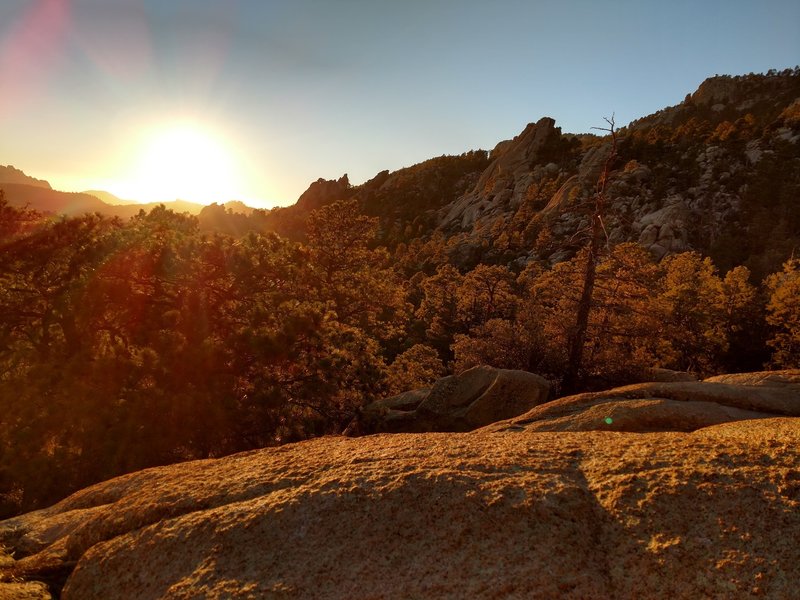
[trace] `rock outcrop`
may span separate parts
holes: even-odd
[[[564,212],[570,207],[570,200],[576,197],[586,197],[596,185],[598,179],[602,173],[612,148],[610,143],[605,143],[589,150],[583,157],[577,174],[569,178],[554,195],[541,212],[545,215]]]
[[[647,382],[665,382],[688,381],[698,381],[698,377],[694,373],[683,371],[679,371],[663,368],[650,368],[647,373]]]
[[[604,598],[795,597],[800,574],[800,419],[782,418],[729,423],[689,433],[547,432],[523,431],[381,435],[356,439],[326,438],[212,460],[185,463],[138,472],[87,488],[50,508],[0,523],[0,542],[18,550],[13,573],[34,578],[40,573],[74,568],[63,587],[62,600],[220,598]]]
[[[709,378],[704,381],[709,382],[746,386],[764,386],[772,388],[785,389],[797,393],[800,397],[800,369],[790,369],[779,371],[770,371],[747,373],[725,374]]]
[[[498,143],[490,155],[492,161],[484,171],[473,189],[442,210],[440,224],[444,227],[468,228],[473,226],[479,218],[492,214],[500,214],[519,207],[522,202],[529,187],[535,180],[534,166],[542,160],[542,153],[548,144],[561,137],[561,130],[555,126],[554,118],[544,117],[536,123],[529,123],[523,131],[515,138]]]
[[[309,187],[299,198],[296,204],[297,208],[306,211],[312,211],[331,203],[340,200],[347,199],[350,187],[348,176],[345,174],[337,180],[326,180],[321,178],[316,181],[311,183]]]
[[[727,422],[783,416],[800,417],[800,370],[725,375],[700,382],[678,381],[641,383],[601,392],[585,393],[559,399],[537,407],[518,417],[488,426],[488,431],[503,431],[524,429],[538,431],[591,431],[595,430],[637,432],[670,431],[690,431]]]
[[[684,202],[678,197],[662,208],[644,215],[634,223],[634,228],[640,231],[638,242],[652,253],[659,260],[668,254],[682,252],[688,250],[687,230],[692,219],[690,211]]]
[[[375,402],[365,407],[350,429],[354,433],[457,431],[469,431],[497,421],[519,415],[548,400],[549,385],[546,380],[534,374],[522,371],[499,369],[481,365],[457,375],[441,378],[430,388],[415,390]]]

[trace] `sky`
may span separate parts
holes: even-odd
[[[564,132],[587,132],[613,113],[619,126],[680,101],[708,76],[779,70],[800,64],[800,2],[796,0],[605,0],[238,0],[0,0],[0,164],[10,164],[67,192],[101,188],[122,197],[144,201],[183,199],[204,202],[238,199],[262,207],[291,204],[317,178],[333,179],[347,173],[352,184],[364,182],[384,169],[395,170],[437,156],[491,148],[544,116],[552,116]]]

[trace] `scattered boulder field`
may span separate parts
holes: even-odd
[[[800,562],[800,370],[724,376],[701,382],[682,381],[647,383],[538,404],[521,415],[469,432],[328,437],[209,460],[188,462],[131,473],[87,488],[51,507],[0,522],[0,543],[9,553],[0,564],[0,581],[43,581],[64,600],[227,598],[795,598]]]

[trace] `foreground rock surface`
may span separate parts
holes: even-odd
[[[784,418],[731,422],[690,433],[544,432],[524,431],[380,435],[356,439],[326,438],[214,460],[185,463],[133,473],[83,490],[51,508],[0,523],[0,542],[17,550],[16,573],[35,577],[38,572],[76,563],[61,596],[66,600],[188,598],[699,598],[796,597],[800,566],[800,419]]]
[[[365,407],[350,429],[352,433],[366,434],[384,432],[410,432],[414,433],[438,431],[465,432],[519,415],[534,407],[547,401],[550,388],[549,384],[543,377],[524,371],[500,369],[487,366],[478,366],[456,375],[442,378],[436,381],[432,387],[411,391],[375,402]]]
[[[776,371],[724,375],[701,381],[671,381],[634,384],[606,391],[580,394],[562,398],[537,406],[523,415],[487,426],[488,432],[525,429],[533,431],[624,431],[628,432],[687,431],[733,421],[785,416],[800,417],[800,370]]]
[[[37,582],[28,582],[26,583],[0,583],[0,600],[52,600],[52,597],[44,584]]]
[[[12,556],[7,553],[2,545],[0,548],[0,600],[53,600],[45,584],[41,582],[22,582],[11,576],[11,572],[15,562]]]

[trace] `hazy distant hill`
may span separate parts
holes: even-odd
[[[132,200],[121,199],[111,193],[100,190],[92,190],[78,193],[53,190],[48,182],[28,176],[22,171],[11,166],[0,166],[0,189],[4,189],[5,197],[11,206],[21,207],[25,206],[46,213],[65,215],[69,216],[93,212],[125,219],[134,216],[143,210],[147,212],[161,204],[176,212],[199,215],[204,205],[183,200],[142,203]],[[231,213],[251,214],[254,209],[237,200],[223,204]]]
[[[122,205],[110,206],[106,204],[101,213],[116,216],[123,218],[129,218],[137,214],[142,210],[148,212],[157,206],[163,204],[165,207],[178,213],[187,213],[198,216],[204,205],[181,200],[175,200],[173,201],[142,203],[135,203]]]
[[[148,212],[162,203],[169,209],[179,213],[188,213],[196,216],[200,214],[205,205],[178,199],[170,201],[141,203],[135,200],[122,199],[109,192],[101,190],[92,190],[76,193],[53,190],[47,181],[34,178],[14,167],[0,165],[0,189],[4,189],[5,197],[11,206],[22,207],[26,206],[42,212],[69,216],[93,212],[127,219],[137,214],[142,210]],[[237,200],[232,200],[221,205],[229,214],[250,216],[256,210]]]
[[[126,218],[136,214],[141,210],[148,211],[161,204],[176,212],[186,212],[193,215],[198,215],[205,205],[182,200],[177,200],[158,202],[140,202],[136,200],[122,199],[109,192],[101,190],[90,190],[83,193],[95,196],[109,206],[100,211],[106,213]],[[235,212],[240,212],[247,215],[254,210],[240,202],[226,202],[225,206],[230,208]]]
[[[247,205],[243,202],[239,200],[233,200],[224,203],[223,206],[228,210],[234,213],[242,214],[247,215],[251,215],[256,209]]]
[[[107,210],[112,208],[94,196],[84,193],[70,193],[53,190],[48,187],[30,185],[26,184],[0,182],[0,189],[4,189],[5,197],[11,206],[22,207],[26,206],[42,212],[67,215],[76,215],[91,212],[100,212],[106,214],[113,214]]]
[[[105,203],[111,205],[124,205],[141,204],[135,200],[130,200],[122,199],[109,192],[100,190],[87,190],[82,193],[94,196],[101,200]]]
[[[4,166],[0,164],[0,186],[7,183],[12,184],[23,184],[42,188],[51,189],[50,185],[47,181],[34,178],[27,175],[22,171],[10,165]]]

